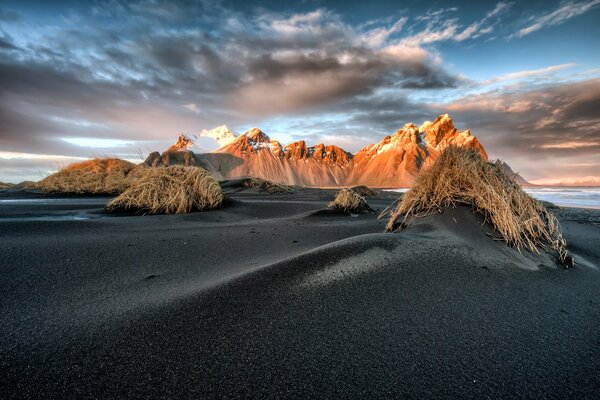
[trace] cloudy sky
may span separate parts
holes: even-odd
[[[502,158],[529,180],[600,176],[600,0],[502,2],[414,1],[401,2],[373,0],[351,5],[346,1],[263,2],[199,1],[3,1],[0,5],[0,181],[36,180],[64,164],[92,156],[116,156],[130,159],[143,158],[150,150],[164,150],[182,132],[191,134],[223,124],[238,133],[256,125],[282,143],[305,138],[310,143],[335,143],[352,152],[393,132],[408,122],[422,123],[448,111],[460,130],[468,128],[479,138],[492,158]]]

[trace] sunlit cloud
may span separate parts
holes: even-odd
[[[98,148],[108,148],[123,147],[128,146],[133,144],[133,142],[124,140],[114,139],[91,138],[79,137],[72,137],[70,138],[62,138],[62,140],[68,143],[83,147]]]
[[[83,128],[89,128],[106,129],[109,127],[105,124],[91,121],[83,119],[74,119],[57,116],[50,116],[49,120],[63,124],[70,125]]]
[[[540,148],[545,149],[574,149],[594,147],[600,147],[600,141],[585,142],[567,141],[569,142],[551,143],[546,143],[539,145]]]
[[[582,177],[572,177],[552,178],[536,179],[529,181],[535,185],[546,186],[600,186],[600,176],[584,176]]]
[[[183,106],[183,107],[187,109],[192,112],[197,113],[199,112],[199,109],[196,103],[190,103]]]
[[[0,151],[0,158],[8,160],[18,159],[25,160],[37,160],[52,161],[75,160],[82,160],[86,158],[82,157],[74,157],[58,155],[38,154],[26,153],[12,152]]]

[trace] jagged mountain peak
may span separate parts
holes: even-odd
[[[320,160],[324,160],[330,164],[338,164],[344,166],[350,163],[352,159],[353,155],[338,146],[332,145],[317,144],[313,147],[309,147],[309,155],[313,158]]]
[[[284,149],[286,158],[296,160],[302,159],[308,156],[309,150],[304,140],[293,142],[286,145]]]
[[[460,132],[456,129],[452,120],[448,114],[442,114],[435,119],[434,122],[426,121],[419,127],[413,123],[407,123],[392,135],[387,136],[378,143],[367,146],[358,153],[365,152],[371,155],[378,154],[389,151],[397,151],[401,149],[407,150],[409,148],[418,146],[427,148],[427,145],[436,149],[445,138],[448,143],[453,141],[457,136],[466,137],[470,136],[470,131],[467,130]]]
[[[229,144],[214,151],[217,153],[227,153],[239,155],[256,153],[258,151],[262,149],[267,149],[274,153],[279,153],[282,151],[281,144],[277,141],[272,139],[259,128],[251,128],[239,136]]]
[[[419,128],[413,123],[407,123],[397,132],[419,132]]]
[[[432,124],[432,122],[430,121],[426,121],[422,123],[422,124],[419,128],[419,132],[422,133],[426,131]]]
[[[439,116],[434,121],[426,126],[424,130],[424,138],[426,143],[431,146],[435,147],[445,138],[450,138],[454,136],[457,132],[457,131],[451,118],[448,114],[443,114]]]
[[[168,151],[188,151],[188,149],[194,145],[194,141],[189,137],[183,133],[181,133],[177,140],[173,145],[169,147]]]
[[[285,155],[286,159],[295,160],[303,160],[314,159],[319,161],[324,160],[330,164],[334,164],[345,165],[349,163],[352,157],[352,154],[335,145],[325,145],[321,143],[314,146],[307,146],[304,140],[293,142],[285,146]]]
[[[246,137],[251,141],[257,143],[266,143],[271,141],[270,137],[266,134],[260,129],[256,127],[255,127],[246,131],[246,132],[242,135]]]

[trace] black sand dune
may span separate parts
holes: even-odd
[[[551,256],[522,255],[489,237],[479,218],[463,207],[425,218],[399,234],[385,234],[376,214],[346,216],[322,211],[334,192],[303,189],[292,195],[270,195],[236,190],[223,210],[174,216],[110,216],[100,213],[104,199],[69,199],[61,203],[0,203],[0,325],[0,397],[9,398],[597,398],[600,388],[600,220],[597,214],[572,209],[560,213],[566,236],[579,263],[574,270],[559,269]],[[372,207],[382,209],[394,200],[380,197],[368,199]]]

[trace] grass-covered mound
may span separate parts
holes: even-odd
[[[356,214],[368,212],[372,211],[372,209],[368,204],[364,197],[360,195],[351,189],[341,189],[337,194],[334,200],[329,203],[329,207],[351,213]]]
[[[121,194],[110,202],[106,207],[108,211],[129,211],[142,212],[148,214],[177,214],[218,208],[224,200],[224,196],[218,183],[208,171],[198,167],[169,166],[162,168],[141,168],[135,172],[135,179],[131,180],[129,187]]]
[[[407,225],[415,218],[434,213],[459,204],[470,204],[474,211],[481,213],[503,237],[508,244],[520,250],[525,248],[539,254],[538,248],[552,249],[557,252],[560,263],[567,268],[573,266],[574,262],[555,216],[544,208],[542,204],[524,192],[516,182],[505,174],[500,162],[491,163],[485,161],[477,150],[453,147],[449,147],[438,159],[435,164],[418,176],[411,190],[405,193],[387,224],[386,230],[391,231]]]
[[[293,193],[294,191],[293,187],[287,185],[279,184],[273,182],[268,180],[256,178],[251,178],[243,182],[243,186],[251,188],[256,188],[262,191],[272,194],[280,194]]]
[[[105,158],[98,158],[82,162],[71,164],[55,173],[32,185],[31,188],[47,192],[54,193],[87,194],[118,194],[125,190],[127,186],[126,178],[129,173],[137,167],[135,164],[121,159]]]
[[[10,188],[15,185],[14,184],[8,183],[0,182],[0,190],[6,189],[9,188]]]
[[[360,195],[364,197],[371,196],[376,196],[380,193],[379,192],[364,185],[359,185],[361,186],[356,186],[351,188],[353,191]]]
[[[32,181],[22,181],[22,182],[15,184],[14,185],[10,187],[10,189],[17,190],[34,189],[36,184],[36,182]]]

